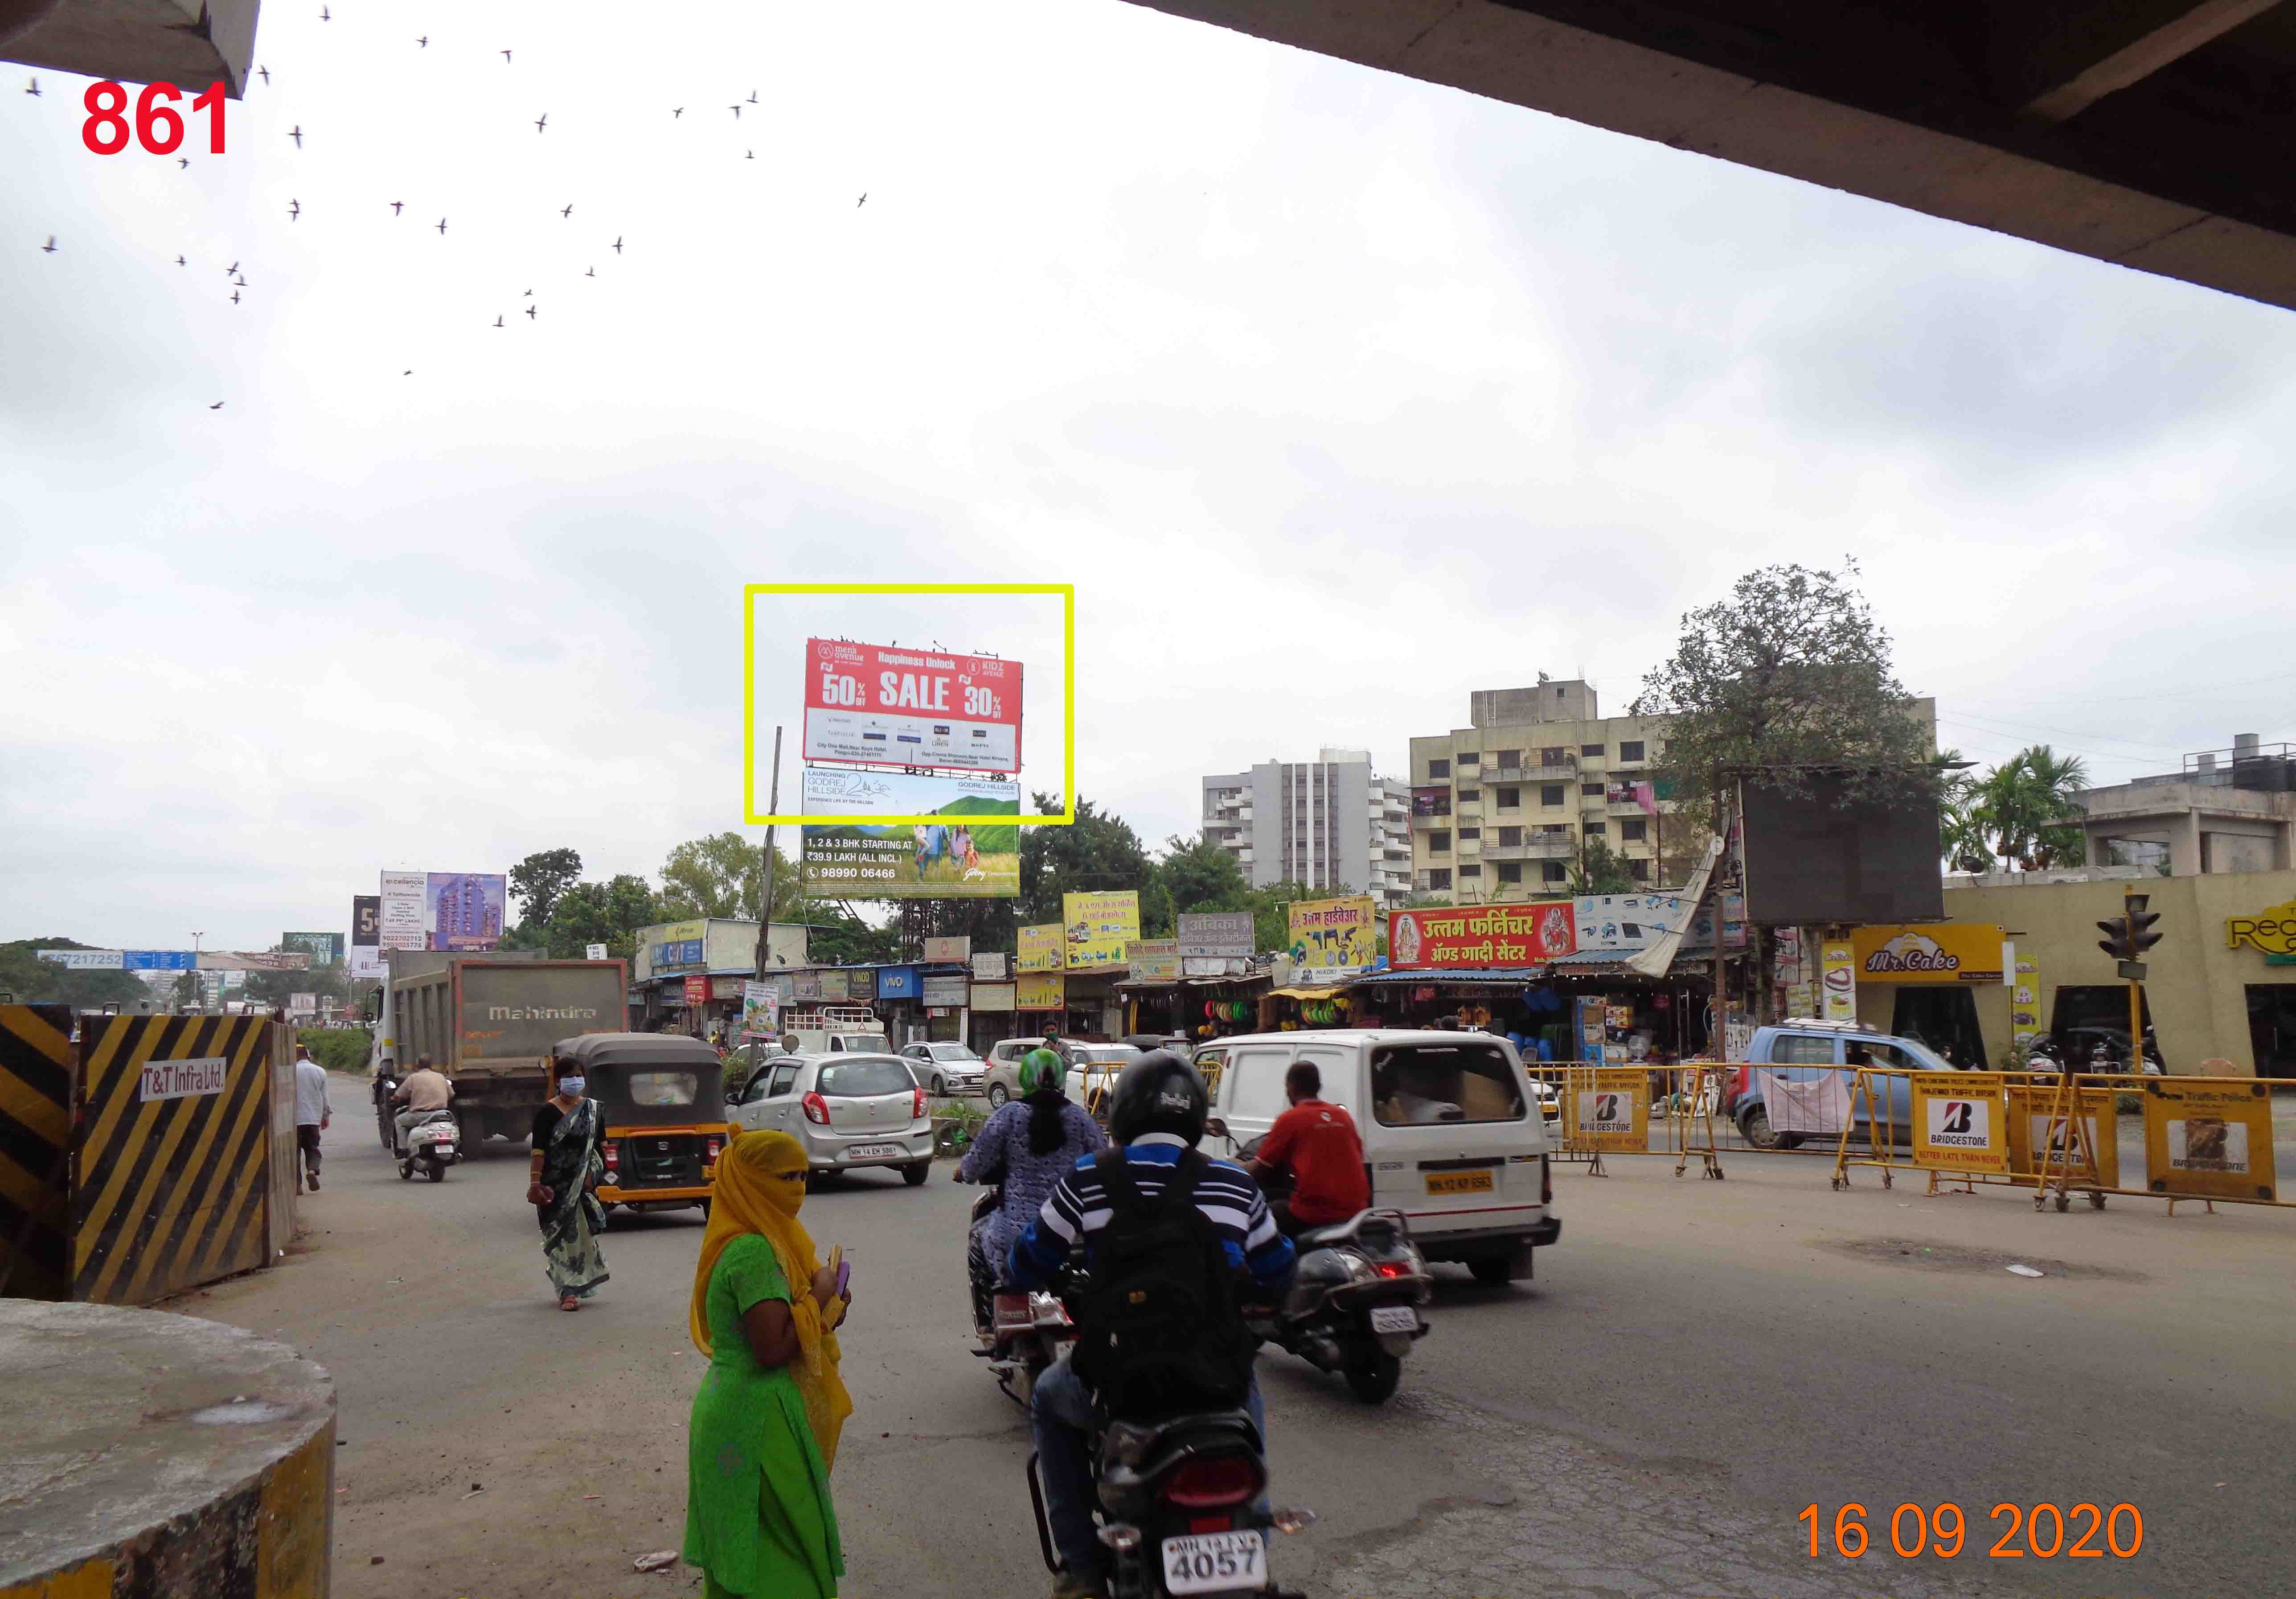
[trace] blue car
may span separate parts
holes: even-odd
[[[1809,1134],[1775,1131],[1754,1071],[1759,1069],[1794,1081],[1815,1081],[1830,1075],[1841,1078],[1845,1092],[1854,1087],[1856,1068],[1860,1065],[1917,1071],[1948,1071],[1959,1070],[1922,1043],[1850,1024],[1798,1020],[1757,1029],[1748,1052],[1748,1064],[1739,1066],[1725,1092],[1724,1109],[1749,1144],[1760,1150],[1797,1148]],[[1908,1136],[1911,1111],[1909,1086],[1903,1076],[1876,1078],[1875,1108],[1901,1141]],[[1851,1095],[1852,1131],[1867,1136],[1869,1119],[1862,1096]]]

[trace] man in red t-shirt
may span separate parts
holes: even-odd
[[[1288,1199],[1271,1201],[1271,1209],[1281,1230],[1291,1237],[1306,1229],[1347,1221],[1370,1204],[1369,1185],[1359,1133],[1346,1109],[1320,1100],[1320,1071],[1312,1062],[1300,1062],[1288,1068],[1284,1086],[1290,1108],[1276,1119],[1263,1141],[1251,1169],[1263,1186],[1288,1172],[1293,1185]]]

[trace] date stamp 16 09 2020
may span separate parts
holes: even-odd
[[[2006,1501],[1991,1505],[1985,1528],[1974,1530],[1960,1505],[1948,1502],[1928,1507],[1904,1502],[1889,1511],[1886,1551],[1910,1561],[1925,1554],[1949,1560],[1966,1553],[1988,1559],[2131,1559],[2138,1554],[2144,1540],[2143,1515],[2134,1505],[2123,1502],[2105,1508],[2087,1501],[2062,1507],[2050,1501],[2022,1506]],[[1850,1502],[1834,1509],[1829,1529],[1824,1508],[1813,1502],[1796,1517],[1808,1527],[1808,1555],[1817,1559],[1829,1552],[1849,1559],[1883,1554],[1880,1517],[1869,1534],[1866,1505]]]

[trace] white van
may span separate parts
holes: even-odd
[[[1532,1275],[1532,1248],[1556,1242],[1562,1224],[1553,1212],[1549,1155],[1555,1145],[1527,1087],[1521,1059],[1505,1038],[1480,1032],[1376,1030],[1302,1031],[1235,1037],[1218,1040],[1218,1074],[1212,1111],[1232,1148],[1263,1136],[1286,1107],[1283,1077],[1293,1062],[1308,1061],[1319,1068],[1323,1099],[1349,1110],[1363,1137],[1374,1208],[1398,1210],[1407,1217],[1414,1242],[1429,1259],[1464,1261],[1480,1283],[1496,1283]]]

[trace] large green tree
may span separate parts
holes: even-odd
[[[1168,937],[1172,924],[1171,899],[1138,835],[1123,819],[1079,797],[1073,824],[1023,828],[1020,846],[1021,891],[1016,910],[1021,923],[1037,924],[1062,921],[1062,895],[1072,892],[1134,890],[1139,893],[1143,938]],[[1041,812],[1057,813],[1061,808],[1058,797],[1038,793],[1031,796]]]
[[[152,997],[152,993],[140,978],[122,971],[77,970],[38,959],[36,953],[39,949],[77,949],[94,947],[67,938],[53,937],[19,940],[0,945],[0,991],[12,995],[13,1003],[56,1003],[91,1007],[117,1003],[124,1013],[134,1013],[141,1003]]]
[[[553,958],[580,959],[589,943],[604,944],[611,958],[634,959],[636,930],[668,919],[660,898],[642,876],[618,873],[605,882],[586,882],[571,885],[558,897],[546,929],[545,947]]]
[[[1643,886],[1632,874],[1624,858],[1615,854],[1606,840],[1599,838],[1588,840],[1578,863],[1573,866],[1568,882],[1571,895],[1595,896],[1633,893]]]
[[[1912,803],[1936,798],[1931,734],[1891,666],[1890,639],[1857,588],[1856,562],[1847,561],[1841,572],[1814,570],[1792,563],[1762,568],[1738,579],[1729,597],[1685,613],[1675,653],[1646,676],[1631,713],[1669,718],[1657,769],[1694,823],[1710,826],[1718,789],[1734,773],[1761,770],[1767,780],[1789,791],[1803,788],[1812,767],[1847,768],[1849,792],[1859,799]]]
[[[547,924],[558,897],[581,878],[582,856],[573,848],[562,847],[531,853],[510,869],[508,885],[511,895],[520,902],[522,921],[530,921],[538,928]]]
[[[2086,811],[2078,796],[2088,784],[2085,763],[2079,756],[2058,756],[2049,745],[2038,743],[2021,750],[1974,784],[1972,820],[1980,832],[1990,840],[1990,852],[2027,871],[2086,865],[2086,839],[2079,824]]]
[[[737,832],[727,831],[678,844],[670,850],[660,870],[662,900],[673,917],[709,917],[751,921],[760,919],[765,853],[762,842],[753,844]],[[791,899],[782,897],[784,886],[793,886],[793,871],[787,878],[776,872],[776,912],[791,906]],[[776,866],[786,865],[776,849]]]
[[[1232,851],[1215,840],[1201,838],[1192,841],[1177,836],[1168,839],[1164,855],[1156,864],[1156,871],[1175,914],[1238,911],[1248,908],[1251,887]]]

